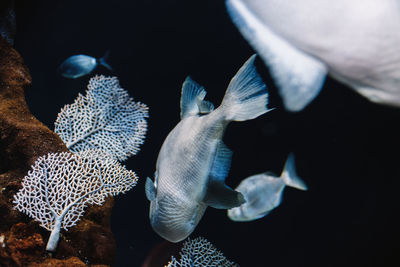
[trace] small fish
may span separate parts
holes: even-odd
[[[232,79],[230,83],[220,106],[215,109],[213,104],[204,100],[206,90],[188,77],[183,84],[181,99],[181,120],[165,139],[158,156],[154,184],[151,179],[147,178],[145,188],[146,196],[151,203],[149,216],[152,227],[160,236],[171,242],[178,242],[189,236],[200,220],[208,206],[220,209],[227,209],[241,205],[244,201],[243,196],[238,192],[233,190],[224,183],[230,168],[232,153],[222,141],[224,131],[228,123],[232,121],[244,121],[253,119],[267,112],[268,92],[254,65],[255,55],[249,58]]]
[[[259,54],[269,68],[286,108],[291,111],[300,111],[318,95],[328,73],[334,78],[346,84],[371,101],[382,104],[400,107],[400,1],[396,0],[293,0],[289,1],[275,0],[227,0],[226,3],[229,14],[241,33]]]
[[[109,70],[112,71],[111,67],[106,61],[109,55],[108,50],[102,58],[97,59],[93,57],[81,54],[72,56],[68,58],[60,65],[58,69],[62,76],[73,79],[78,78],[87,74],[93,71],[99,64],[105,67]]]
[[[273,176],[267,173],[263,173],[251,176],[243,180],[235,190],[241,192],[245,198],[246,202],[240,206],[228,210],[227,213],[229,218],[234,221],[252,221],[263,217],[269,213],[273,209],[277,207],[281,202],[283,190],[287,186],[293,187],[302,190],[307,190],[307,186],[305,184],[297,175],[295,169],[294,157],[291,153],[287,160],[283,171],[280,177]]]

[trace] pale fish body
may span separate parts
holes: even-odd
[[[253,119],[267,112],[268,95],[265,84],[257,73],[254,64],[255,56],[252,56],[241,68],[230,83],[220,106],[214,110],[214,105],[204,99],[207,91],[189,78],[183,83],[181,101],[181,120],[165,139],[158,156],[154,184],[149,177],[146,182],[146,196],[151,201],[149,218],[153,229],[161,236],[171,242],[178,242],[188,237],[195,228],[203,215],[207,206],[222,209],[227,209],[241,205],[244,201],[243,196],[224,184],[225,179],[229,171],[232,152],[222,143],[222,137],[227,124],[231,121],[241,121]]]
[[[286,108],[292,111],[300,111],[318,95],[328,72],[333,77],[346,84],[371,101],[387,105],[400,106],[400,0],[338,0],[334,1],[322,0],[294,0],[290,1],[274,0],[226,0],[229,14],[242,34],[263,59],[276,83]]]
[[[105,55],[101,58],[97,59],[93,57],[81,54],[72,56],[68,58],[60,65],[58,69],[62,76],[73,79],[86,75],[92,72],[99,64],[105,67],[111,71],[112,69],[110,65],[105,61],[108,57],[108,50]]]
[[[307,187],[303,181],[297,175],[295,170],[294,155],[290,154],[286,162],[285,167],[280,177],[275,176],[267,173],[263,173],[251,176],[242,181],[235,190],[241,192],[245,198],[246,202],[240,206],[228,210],[227,213],[229,218],[234,221],[252,221],[263,217],[269,213],[273,209],[277,207],[281,203],[283,190],[287,186],[293,187],[302,190],[307,190]]]

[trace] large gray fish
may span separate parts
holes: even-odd
[[[263,173],[251,176],[242,181],[235,190],[241,192],[245,198],[246,202],[240,206],[228,210],[227,213],[229,218],[234,221],[252,221],[263,217],[269,213],[273,209],[277,207],[281,203],[283,190],[287,186],[293,187],[302,190],[307,190],[307,187],[303,181],[297,175],[295,169],[294,157],[291,153],[287,160],[283,171],[280,177],[277,177],[268,173]]]
[[[112,71],[111,67],[106,61],[109,55],[108,50],[105,55],[101,58],[97,59],[93,57],[81,54],[72,56],[68,58],[60,65],[58,70],[61,74],[63,76],[67,78],[75,79],[90,73],[100,64],[109,70]]]
[[[244,201],[243,196],[224,184],[225,179],[229,171],[232,152],[223,144],[222,139],[225,128],[230,121],[243,121],[253,119],[269,111],[267,107],[268,95],[266,88],[254,65],[255,54],[243,65],[231,81],[220,106],[214,110],[213,104],[204,100],[207,91],[189,78],[183,83],[181,99],[181,120],[165,139],[158,156],[154,184],[149,177],[146,181],[146,196],[151,201],[150,208],[150,219],[153,229],[161,236],[171,242],[178,242],[189,236],[200,220],[208,206],[220,209],[227,209],[241,205]]]
[[[288,1],[276,0],[226,0],[229,14],[242,34],[263,59],[276,83],[286,108],[291,111],[300,111],[318,95],[327,74],[346,84],[371,101],[387,105],[400,107],[400,0],[292,0]]]

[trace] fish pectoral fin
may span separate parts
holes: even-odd
[[[270,72],[279,90],[280,95],[286,108],[290,111],[300,111],[318,95],[323,85],[328,71],[326,65],[317,59],[300,50],[278,35],[264,23],[240,0],[228,0],[226,3],[229,15],[244,37],[254,48],[269,68]]]
[[[153,201],[156,197],[156,189],[152,180],[148,177],[147,178],[145,184],[145,192],[146,196],[149,201]]]
[[[211,180],[218,181],[222,183],[224,183],[225,179],[227,176],[229,172],[231,163],[232,154],[233,154],[231,150],[230,150],[221,140],[217,146],[217,147],[213,163],[211,168],[210,175]]]
[[[198,115],[200,113],[208,113],[214,110],[214,106],[211,102],[203,100],[206,95],[206,92],[204,88],[189,77],[187,77],[184,82],[182,88],[181,99],[180,103],[181,111],[181,119],[182,119],[188,116]]]
[[[208,206],[218,209],[229,209],[237,207],[246,202],[242,194],[239,192],[232,189],[226,185],[220,182],[211,182],[207,189],[206,195],[203,201]]]

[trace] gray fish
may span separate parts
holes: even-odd
[[[319,94],[328,73],[334,78],[346,84],[371,101],[382,104],[400,107],[400,0],[293,0],[289,1],[275,0],[226,0],[229,14],[241,33],[259,54],[269,68],[286,108],[291,111],[300,111]]]
[[[58,70],[61,74],[63,76],[67,78],[71,78],[73,79],[78,78],[87,74],[91,73],[99,64],[105,67],[109,70],[112,71],[111,67],[106,61],[109,55],[108,50],[105,55],[101,58],[97,59],[93,57],[81,54],[72,56],[68,58],[60,65]]]
[[[244,201],[243,196],[223,183],[229,171],[232,153],[222,142],[223,132],[230,121],[243,121],[253,119],[269,111],[267,107],[268,95],[266,88],[254,65],[255,55],[252,55],[240,69],[231,81],[220,106],[214,110],[213,104],[204,100],[207,91],[188,77],[183,84],[181,99],[181,120],[165,139],[158,156],[154,183],[148,177],[145,186],[147,199],[151,201],[149,218],[153,229],[161,236],[171,242],[178,242],[189,236],[200,220],[208,206],[219,209],[227,209],[241,205]]]
[[[227,213],[229,218],[234,221],[252,221],[263,217],[269,213],[273,209],[277,207],[281,202],[283,190],[287,186],[293,187],[302,190],[307,190],[307,187],[303,181],[297,175],[295,170],[294,155],[290,154],[287,160],[283,171],[280,177],[277,177],[268,173],[263,173],[251,176],[242,181],[235,190],[241,192],[245,198],[246,202],[240,206],[228,210]]]

